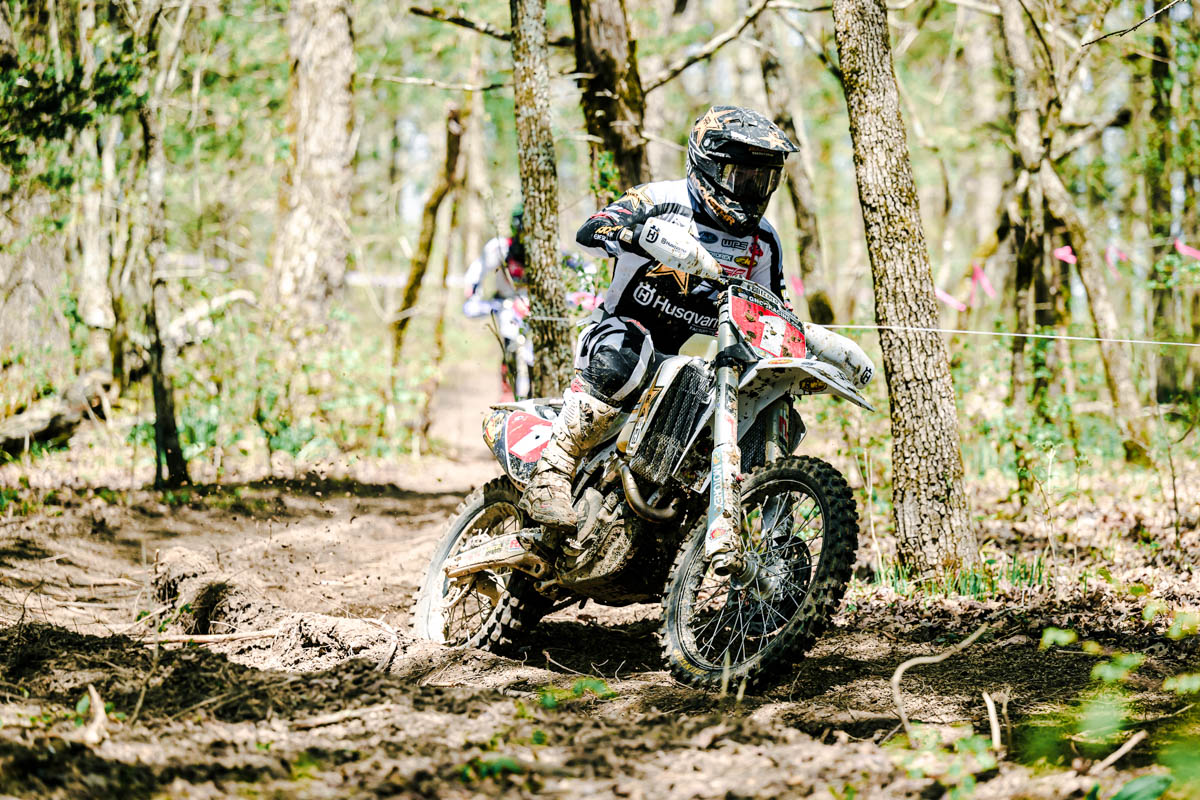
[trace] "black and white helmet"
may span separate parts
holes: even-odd
[[[687,177],[690,191],[698,198],[713,221],[732,234],[745,237],[756,230],[773,192],[780,183],[783,164],[788,155],[798,150],[781,129],[765,116],[751,109],[732,106],[714,106],[697,120],[689,137],[687,156]]]

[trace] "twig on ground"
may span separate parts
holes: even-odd
[[[988,692],[984,691],[982,695],[988,714],[993,749],[998,751],[1002,748],[1000,728],[995,702]]]
[[[156,646],[156,644],[184,644],[188,643],[201,644],[210,644],[278,636],[282,632],[281,629],[268,629],[260,631],[240,632],[220,634],[195,634],[191,635],[183,634],[158,637],[155,642],[146,642],[146,646]]]
[[[549,663],[553,664],[566,671],[574,674],[586,677],[584,673],[572,669],[556,661],[549,655],[548,650],[543,650],[543,654]]]
[[[157,668],[162,650],[156,638],[154,654],[150,668],[147,672],[143,680],[140,688],[139,695],[134,708],[128,719],[130,725],[135,723],[143,706],[149,683]]]
[[[89,683],[87,687],[92,717],[91,721],[83,732],[82,739],[87,744],[96,745],[108,736],[106,727],[107,715],[103,701],[95,687]]]
[[[990,628],[990,624],[985,623],[963,641],[934,656],[922,656],[911,658],[898,666],[891,680],[893,699],[898,711],[901,723],[907,735],[911,738],[912,730],[906,713],[903,706],[903,701],[900,689],[900,682],[905,672],[913,666],[934,664],[939,663],[956,654],[969,646]]]
[[[392,703],[384,703],[371,706],[347,709],[315,717],[294,721],[291,727],[296,730],[307,730],[330,725],[358,717],[364,716],[375,711],[384,712],[391,711],[400,707],[396,704]]]
[[[1093,775],[1101,772],[1105,769],[1111,766],[1131,750],[1147,736],[1147,732],[1143,729],[1134,734],[1121,746],[1102,761],[1092,767],[1087,773]]]

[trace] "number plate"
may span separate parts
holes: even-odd
[[[744,340],[758,353],[765,357],[782,357],[805,358],[806,349],[802,322],[773,295],[753,284],[740,283],[730,287],[728,301],[731,305],[731,318]]]

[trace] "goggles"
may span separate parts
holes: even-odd
[[[754,166],[731,163],[722,163],[719,167],[716,177],[717,184],[732,196],[738,198],[767,199],[779,185],[781,178],[782,166]]]

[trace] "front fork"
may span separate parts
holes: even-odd
[[[727,554],[737,558],[741,550],[738,534],[740,530],[740,475],[741,455],[738,440],[737,401],[740,372],[737,365],[722,358],[731,351],[737,341],[727,302],[721,302],[718,325],[718,367],[716,371],[716,404],[713,416],[713,448],[710,478],[710,496],[705,543],[706,556],[711,557],[718,553]]]

